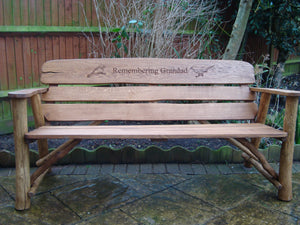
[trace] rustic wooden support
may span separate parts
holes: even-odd
[[[41,158],[35,162],[38,167],[42,165],[47,161],[49,160],[55,155],[59,152],[60,152],[69,145],[74,145],[74,147],[81,142],[81,139],[70,139],[64,143],[48,154],[42,158]],[[98,125],[104,122],[102,121],[95,121],[90,124],[91,125]]]
[[[51,152],[47,155],[35,162],[38,167],[41,166],[54,157],[61,152],[70,145],[72,145],[74,147],[82,141],[79,139],[72,139],[68,140],[64,143]]]
[[[30,181],[31,185],[48,169],[56,162],[60,159],[62,158],[70,152],[81,140],[77,139],[71,139],[67,144],[65,143],[59,147],[59,150],[54,153],[56,154],[52,154],[52,157],[45,161],[31,176],[31,177]]]
[[[31,187],[28,193],[28,196],[31,198],[35,195],[38,188],[44,177],[47,173],[50,170],[48,169],[36,179],[31,186]]]
[[[258,112],[256,117],[255,122],[260,123],[266,124],[265,123],[269,107],[271,96],[271,94],[269,93],[261,93],[261,95]],[[251,141],[251,142],[258,150],[261,140],[261,138],[252,138]],[[252,164],[251,163],[247,163],[247,161],[244,161],[244,166],[248,168],[250,168]]]
[[[246,153],[242,153],[242,157],[245,158],[243,159],[251,163],[261,174],[275,186],[278,190],[282,189],[282,186],[278,180],[277,180],[266,171],[259,162],[252,158],[248,155]]]
[[[227,138],[226,140],[237,147],[242,151],[248,155],[252,158],[256,160],[258,160],[258,159],[248,148],[238,141],[236,139],[232,138]]]
[[[258,112],[256,117],[255,122],[260,123],[265,123],[269,107],[271,96],[271,94],[269,93],[262,93],[261,95],[259,107]],[[255,138],[251,140],[251,142],[257,149],[259,146],[261,138]]]
[[[51,164],[52,165],[60,159],[64,157],[66,155],[77,145],[81,142],[81,139],[70,139],[61,145],[56,149],[44,157],[40,159],[36,162],[36,165],[40,167],[31,175],[31,184],[33,184],[46,170],[50,168]],[[91,125],[98,125],[104,122],[102,121],[95,121],[90,124]]]
[[[24,134],[28,132],[27,117],[27,99],[12,99],[12,108],[13,116],[14,132],[15,152],[16,174],[16,195],[15,208],[18,210],[24,210],[30,208],[30,200],[27,194],[30,188],[30,166],[29,149],[28,144],[25,143]]]
[[[34,119],[35,123],[35,127],[37,128],[45,125],[45,120],[41,110],[41,98],[39,94],[38,94],[31,96],[31,101],[33,112]],[[37,141],[39,153],[39,158],[41,158],[47,155],[48,153],[48,144],[47,139],[41,139]]]
[[[256,159],[254,160],[258,160],[258,159],[248,148],[238,141],[236,139],[232,138],[228,138],[224,139],[226,140],[237,147],[242,151],[244,152],[252,158]],[[198,121],[199,123],[204,124],[210,124],[210,122],[208,121]]]
[[[280,157],[279,180],[283,187],[278,193],[278,199],[284,201],[288,201],[292,200],[292,173],[293,155],[294,151],[295,131],[297,115],[298,101],[299,97],[295,97],[287,96],[286,99],[285,110],[286,108],[284,120],[283,130],[287,132],[288,136],[286,140],[282,143]]]
[[[237,142],[238,141],[248,148],[254,155],[258,158],[262,165],[265,170],[268,171],[269,174],[276,179],[278,179],[278,174],[276,172],[270,165],[267,161],[262,153],[258,151],[258,149],[251,143],[246,139],[242,138],[237,138]]]

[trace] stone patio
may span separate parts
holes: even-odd
[[[276,189],[253,169],[245,169],[241,164],[210,164],[206,165],[200,164],[124,164],[78,165],[58,166],[53,168],[51,173],[45,178],[33,199],[31,209],[19,213],[14,207],[15,172],[13,168],[0,168],[0,224],[115,224],[233,224],[300,224],[300,163],[294,163],[293,184],[294,199],[290,202],[281,202],[276,199]],[[272,164],[274,168],[278,169],[278,165]]]

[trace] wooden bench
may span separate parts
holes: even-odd
[[[244,152],[243,156],[248,164],[252,164],[270,181],[279,189],[277,197],[281,200],[288,201],[292,200],[292,170],[295,128],[298,102],[300,92],[284,90],[248,87],[255,82],[253,66],[248,63],[240,61],[210,60],[130,58],[132,59],[94,59],[60,60],[48,61],[42,66],[41,82],[49,85],[49,88],[24,90],[8,93],[12,100],[15,144],[16,168],[16,198],[15,209],[20,210],[28,209],[30,205],[30,198],[35,192],[37,187],[52,164],[67,154],[82,139],[144,138],[155,139],[182,138],[225,138],[240,148]],[[277,130],[264,124],[268,110],[271,94],[286,96],[286,108],[283,130]],[[258,146],[262,137],[272,137],[282,140],[279,175],[277,174],[258,150]],[[104,120],[127,121],[174,121],[173,125],[99,125]],[[38,169],[30,176],[30,171],[28,143],[34,140],[38,141],[40,159],[36,162]],[[31,99],[36,128],[28,133],[27,127],[27,99]],[[70,138],[67,142],[48,155],[47,139]],[[90,125],[80,126],[49,126],[52,121],[94,121]],[[256,92],[261,92],[260,103],[258,108],[256,101]],[[199,121],[199,124],[184,123],[181,121]]]

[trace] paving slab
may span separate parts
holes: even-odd
[[[126,173],[127,168],[127,164],[116,164],[114,168],[114,173]]]
[[[140,172],[140,165],[138,164],[128,164],[127,169],[127,173],[130,174],[139,174]]]
[[[256,202],[245,202],[240,205],[236,206],[236,207],[229,210],[223,215],[213,219],[206,224],[211,225],[218,224],[222,225],[229,224],[237,224],[235,225],[244,224],[280,224],[284,225],[287,224],[291,225],[294,224],[298,224],[299,220],[295,217],[276,211],[274,211],[256,204]]]
[[[88,175],[92,175],[97,176],[99,175],[101,169],[101,165],[97,164],[95,165],[89,165],[87,166],[87,170],[86,174]]]
[[[207,167],[202,164],[192,164],[193,175],[194,174],[207,174],[207,169],[209,169],[209,167]]]
[[[69,185],[63,187],[52,192],[55,197],[61,202],[66,205],[82,218],[95,214],[99,213],[103,211],[120,205],[132,199],[132,197],[129,192],[128,186],[120,182],[112,177],[107,175],[108,176],[103,176],[86,180]]]
[[[194,172],[192,168],[192,164],[179,164],[179,168],[181,172],[181,173],[185,174],[190,175],[194,174]]]
[[[140,167],[140,173],[145,174],[152,174],[153,172],[152,168],[152,164],[141,164]]]
[[[217,167],[220,172],[220,173],[225,175],[228,174],[232,174],[232,170],[231,169],[228,165],[224,164],[219,164],[221,165],[217,165]]]
[[[181,172],[177,163],[175,163],[177,164],[173,163],[168,164],[170,163],[166,164],[166,167],[167,173],[174,174],[180,174]]]
[[[153,164],[153,173],[156,174],[163,174],[167,173],[166,166],[166,164],[160,163],[158,164]]]
[[[198,199],[194,198],[179,191],[173,189],[169,189],[162,192],[157,193],[135,202],[126,206],[122,207],[122,211],[123,211],[139,222],[139,224],[166,224],[164,225],[173,224],[203,224],[209,220],[213,216],[220,214],[220,211]]]
[[[218,208],[226,210],[226,209],[231,208],[236,205],[248,198],[251,198],[256,192],[260,190],[259,188],[244,181],[240,179],[233,175],[200,175],[192,178],[173,187],[185,193],[198,198],[213,205]]]
[[[116,209],[114,210],[102,213],[98,215],[90,217],[86,219],[83,219],[82,222],[76,223],[78,225],[91,225],[100,224],[111,225],[116,224],[116,225],[120,224],[125,225],[139,225],[139,223],[131,217],[129,216],[121,210],[120,209]]]

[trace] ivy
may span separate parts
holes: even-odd
[[[250,30],[266,39],[268,43],[281,50],[288,52],[289,54],[296,53],[296,47],[299,46],[300,34],[300,4],[298,0],[257,0],[253,8],[253,12],[249,20],[249,24]]]

